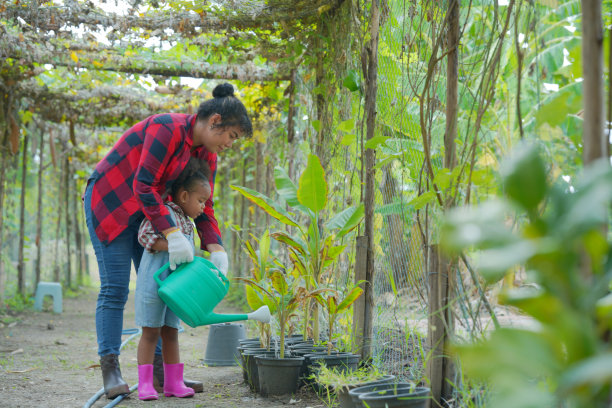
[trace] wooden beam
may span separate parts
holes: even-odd
[[[181,11],[157,9],[143,12],[136,10],[126,10],[129,15],[119,15],[115,13],[107,13],[100,8],[94,7],[91,3],[66,0],[64,5],[39,6],[37,0],[15,2],[0,6],[0,18],[10,20],[22,19],[30,27],[46,31],[55,31],[68,26],[84,25],[99,31],[100,27],[111,28],[118,32],[125,32],[138,28],[154,32],[162,28],[178,33],[184,38],[196,36],[206,32],[255,29],[278,30],[281,25],[299,20],[318,19],[323,12],[337,8],[344,0],[325,0],[275,1],[273,7],[267,6],[249,9],[227,9],[219,11],[211,8],[197,12],[188,10]]]
[[[84,51],[72,51],[66,48],[53,50],[42,44],[28,41],[24,43],[17,38],[12,38],[7,34],[0,39],[0,54],[6,59],[10,58],[15,60],[22,66],[37,64],[42,65],[46,64],[91,70],[111,71],[145,75],[157,75],[169,77],[177,76],[210,79],[216,79],[250,81],[277,81],[290,79],[290,69],[277,70],[282,68],[273,63],[268,66],[257,66],[250,61],[242,64],[220,65],[213,65],[200,61],[174,61],[166,59],[151,59],[110,52],[103,53]]]

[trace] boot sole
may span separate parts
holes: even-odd
[[[122,385],[113,388],[109,390],[105,393],[107,398],[109,399],[113,399],[121,395],[128,394],[129,394],[129,387],[126,385]]]

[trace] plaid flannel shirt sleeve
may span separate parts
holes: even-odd
[[[138,240],[141,245],[149,252],[153,253],[158,252],[153,250],[152,251],[152,247],[158,239],[163,239],[163,237],[160,233],[156,233],[151,222],[146,217],[142,222],[139,229],[138,234]]]
[[[221,234],[215,214],[213,198],[217,166],[217,155],[212,153],[207,152],[201,157],[207,161],[210,167],[211,173],[210,183],[211,191],[211,197],[206,201],[204,211],[195,221],[197,231],[200,238],[200,246],[205,251],[208,244],[216,244],[223,245]]]

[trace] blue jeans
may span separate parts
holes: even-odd
[[[103,356],[109,354],[120,354],[120,349],[123,326],[123,317],[124,307],[128,297],[131,266],[132,261],[136,270],[138,270],[144,247],[139,244],[137,237],[140,221],[134,223],[107,245],[103,244],[98,238],[93,227],[91,203],[92,190],[95,180],[90,180],[84,196],[84,207],[87,226],[98,264],[100,283],[100,291],[98,296],[95,316],[98,347],[98,355]]]

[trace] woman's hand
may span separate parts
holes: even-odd
[[[227,275],[229,263],[227,253],[223,250],[219,250],[210,253],[210,260],[219,270],[225,276]]]

